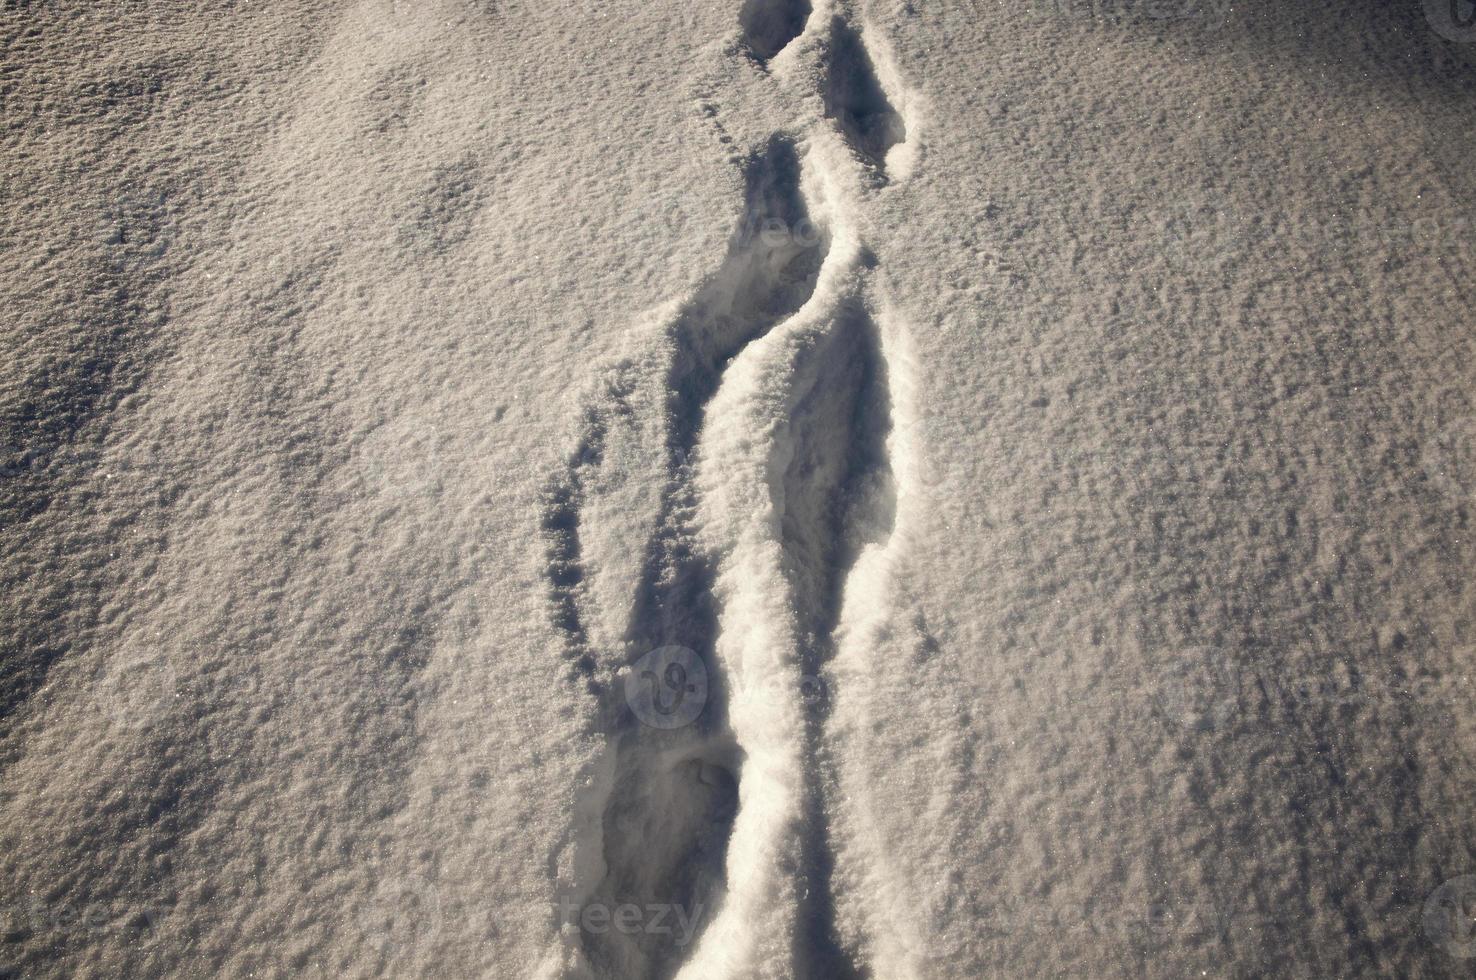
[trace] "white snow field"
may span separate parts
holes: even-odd
[[[1476,959],[1476,376],[1476,13],[1465,0],[233,0],[6,0],[0,10],[1,202],[0,324],[0,977],[944,978],[1469,976]]]

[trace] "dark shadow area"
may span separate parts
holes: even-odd
[[[681,313],[671,331],[676,350],[667,387],[674,394],[671,447],[678,466],[690,456],[706,403],[718,389],[722,368],[748,344],[800,309],[812,294],[829,245],[827,233],[813,222],[801,192],[801,164],[793,142],[776,137],[747,162],[745,210],[721,267]]]
[[[666,487],[632,602],[624,651],[632,658],[676,648],[684,668],[703,669],[708,685],[699,715],[669,729],[640,714],[627,689],[592,676],[599,651],[590,650],[582,602],[586,576],[579,533],[590,469],[601,466],[610,427],[629,388],[617,370],[586,409],[579,438],[563,474],[546,489],[543,518],[553,622],[566,639],[574,671],[599,690],[602,706],[596,728],[616,741],[615,782],[608,799],[602,800],[605,874],[587,901],[603,915],[616,909],[641,910],[630,928],[581,929],[585,952],[601,977],[669,977],[689,957],[722,896],[728,842],[736,815],[741,754],[728,728],[726,685],[716,665],[718,611],[712,597],[715,568],[696,545],[689,523],[695,508],[691,462],[708,403],[717,391],[727,364],[747,346],[800,309],[813,293],[829,245],[825,233],[812,222],[801,192],[801,162],[793,142],[777,137],[750,158],[745,169],[745,205],[721,265],[666,328],[670,349]],[[649,921],[659,907],[671,919],[658,929]],[[653,692],[652,704],[681,691],[678,686]],[[632,681],[671,682],[665,670]]]
[[[904,120],[891,104],[882,88],[874,65],[860,35],[844,20],[838,17],[832,23],[830,43],[828,81],[823,94],[827,115],[836,120],[850,146],[884,177],[886,155],[891,148],[905,141],[907,134]]]
[[[818,679],[834,651],[833,636],[840,618],[845,580],[866,545],[886,540],[895,522],[896,495],[886,441],[892,425],[888,376],[876,325],[859,302],[844,307],[825,341],[809,352],[810,361],[799,368],[810,376],[791,417],[792,457],[784,479],[782,542],[801,634],[801,670],[805,679]],[[801,967],[804,976],[854,980],[868,976],[844,945],[837,926],[834,885],[835,856],[827,800],[832,791],[824,780],[830,766],[818,765],[806,793],[806,834],[801,872],[807,881],[801,933]],[[823,760],[823,730],[831,703],[817,680],[811,680],[801,693],[805,700],[807,753],[811,759]]]
[[[802,32],[812,9],[809,0],[747,0],[740,12],[740,21],[744,34],[744,44],[759,62],[766,63],[781,51]]]
[[[603,818],[604,854],[608,874],[587,907],[608,909],[616,923],[623,914],[627,925],[582,929],[585,951],[599,976],[664,980],[674,975],[694,950],[700,933],[715,917],[725,875],[727,849],[738,807],[737,754],[729,747],[708,746],[674,763],[667,761],[666,753],[683,735],[633,730],[623,740],[621,751],[626,757]]]

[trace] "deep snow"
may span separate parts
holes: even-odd
[[[1471,402],[1473,30],[1445,3],[984,3],[979,0],[459,0],[174,4],[34,1],[0,9],[7,351],[1,376],[0,975],[908,977],[1461,975],[1471,964],[1476,721],[1471,705],[1476,411]]]

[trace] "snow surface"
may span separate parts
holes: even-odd
[[[4,165],[0,481],[0,976],[876,977],[1466,975],[1476,954],[1476,712],[1471,711],[1476,417],[1472,372],[1475,30],[1444,2],[829,0],[367,0],[305,3],[15,1],[0,8]]]

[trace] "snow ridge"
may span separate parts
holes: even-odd
[[[575,853],[558,872],[565,907],[675,909],[690,930],[592,929],[562,920],[563,944],[544,972],[557,976],[721,978],[869,976],[859,935],[842,935],[835,904],[837,857],[830,830],[835,796],[822,739],[833,698],[827,682],[853,568],[892,540],[899,492],[890,443],[896,375],[872,283],[877,260],[860,239],[867,195],[887,183],[888,165],[908,130],[888,97],[863,33],[840,10],[797,0],[749,0],[739,13],[743,52],[779,85],[812,84],[815,73],[796,70],[792,49],[818,62],[822,112],[775,132],[745,163],[746,206],[717,272],[661,325],[647,354],[619,364],[591,399],[563,473],[549,486],[544,515],[552,612],[574,666],[601,702],[596,728],[607,749],[576,810]],[[594,570],[581,542],[597,507],[612,427],[633,431],[657,415],[661,429],[660,500],[616,643],[597,641],[591,623],[610,618],[587,587]],[[644,378],[660,378],[663,404],[642,413]]]

